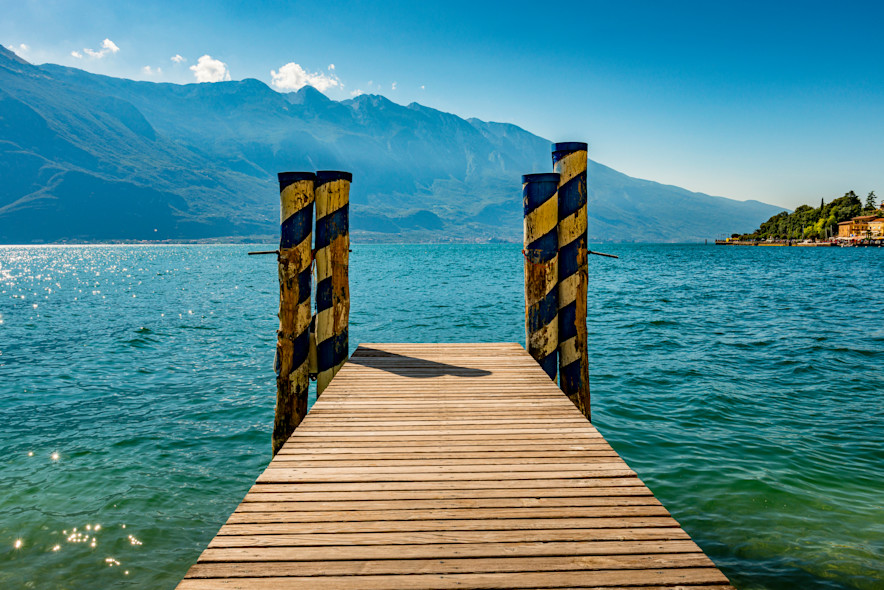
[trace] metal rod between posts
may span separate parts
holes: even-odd
[[[558,272],[557,237],[558,206],[556,192],[560,174],[554,173],[523,175],[524,243],[525,270],[526,342],[528,351],[554,381],[557,370],[556,364],[558,336],[558,296],[557,292]]]
[[[311,172],[284,172],[278,174],[280,189],[281,234],[278,258],[278,271],[280,291],[279,310],[279,323],[275,367],[277,378],[277,399],[272,440],[272,449],[274,456],[307,414],[309,377],[308,370],[309,329],[311,315],[310,300],[312,252],[311,246],[312,236],[315,175]]]
[[[316,302],[317,312],[315,326],[315,335],[317,350],[317,398],[323,392],[348,357],[348,322],[350,302],[348,274],[349,252],[349,219],[348,215],[349,191],[352,180],[352,173],[338,171],[317,171],[315,185],[316,207]]]
[[[560,176],[558,187],[558,285],[559,359],[560,387],[585,416],[590,419],[590,396],[588,366],[587,318],[588,274],[587,223],[587,144],[582,142],[568,142],[553,144],[552,157],[554,169]]]

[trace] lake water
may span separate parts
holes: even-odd
[[[591,257],[589,317],[593,422],[738,588],[883,588],[884,576],[884,251],[877,249],[746,248],[691,245],[613,245],[598,248],[621,256],[619,260]],[[275,390],[273,369],[277,296],[275,256],[247,257],[248,246],[0,247],[0,588],[173,588],[268,463]],[[351,341],[523,341],[522,255],[517,245],[356,245],[351,256]]]

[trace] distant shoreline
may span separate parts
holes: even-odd
[[[812,242],[793,240],[761,241],[733,240],[716,240],[714,245],[735,246],[779,247],[850,247],[884,247],[884,240],[880,240],[865,242],[840,243],[831,241],[817,242]]]

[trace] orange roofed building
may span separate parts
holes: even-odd
[[[884,237],[884,217],[878,217],[873,215],[855,217],[848,221],[838,223],[838,238],[864,238],[868,237],[877,238]]]

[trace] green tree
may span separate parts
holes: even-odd
[[[871,191],[867,196],[865,205],[864,212],[872,212],[878,209],[876,201],[876,196],[874,191]]]
[[[838,223],[860,215],[863,211],[863,204],[854,191],[849,191],[843,196],[834,200],[827,204],[822,199],[818,210],[806,205],[799,206],[791,215],[785,211],[773,216],[761,225],[755,232],[740,236],[745,239],[765,240],[769,238],[778,239],[795,239],[803,237],[826,237],[837,234],[837,227]],[[867,205],[874,196],[873,192],[867,199]]]

